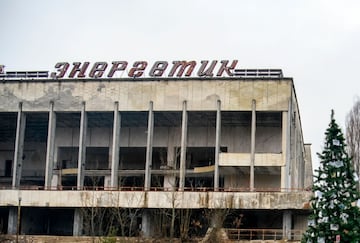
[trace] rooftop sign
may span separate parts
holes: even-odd
[[[55,64],[55,71],[50,73],[47,71],[18,71],[4,72],[3,65],[0,71],[0,78],[45,78],[60,79],[84,79],[89,78],[93,79],[112,78],[144,78],[148,77],[153,78],[176,78],[197,77],[201,78],[222,77],[267,78],[283,78],[281,69],[237,69],[238,60],[223,60],[219,61],[215,60],[210,61],[204,60],[199,62],[193,61],[174,61],[170,63],[166,61],[156,61],[150,64],[146,61],[136,61],[130,64],[126,61],[96,62],[92,64],[89,62],[59,62]]]
[[[166,61],[156,61],[151,65],[146,61],[136,61],[130,64],[126,61],[113,61],[110,65],[106,62],[96,62],[91,65],[90,62],[75,62],[71,64],[67,62],[59,62],[54,66],[58,70],[50,75],[55,78],[112,78],[117,76],[115,75],[127,71],[128,78],[153,77],[191,77],[195,76],[200,77],[213,77],[234,76],[233,72],[235,69],[238,62],[236,59],[231,62],[227,60],[223,60],[219,62],[215,60],[210,62],[206,60],[199,63],[195,61],[174,61],[170,64]]]

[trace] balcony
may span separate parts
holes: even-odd
[[[0,190],[0,206],[17,206],[21,197],[21,206],[54,207],[113,207],[136,208],[188,208],[197,209],[201,208],[218,209],[224,208],[241,209],[308,209],[308,202],[312,195],[311,191],[294,190],[286,192],[273,192],[269,191],[255,192],[250,192],[244,188],[243,190],[227,190],[213,191],[213,188],[190,188],[180,191],[172,190],[169,188],[153,188],[149,191],[144,191],[143,188],[120,188],[116,190],[109,188],[98,187],[93,190],[66,190],[40,190],[44,188],[37,187],[35,191],[33,188],[17,190],[9,189]]]

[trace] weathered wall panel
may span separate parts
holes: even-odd
[[[250,158],[251,154],[249,153],[220,153],[219,158],[219,165],[222,166],[250,166],[250,162],[251,160]],[[255,166],[281,166],[283,165],[282,156],[281,154],[265,153],[256,153],[255,156]]]
[[[218,98],[222,101],[222,110],[250,110],[252,98],[257,100],[257,110],[287,110],[288,100],[290,96],[292,83],[289,81],[271,81],[267,80],[257,81],[230,80],[221,82],[217,82],[209,80],[181,80],[173,82],[165,81],[84,81],[74,82],[70,81],[40,82],[13,82],[3,84],[0,91],[0,111],[16,111],[19,102],[23,102],[23,107],[24,111],[44,111],[48,110],[49,102],[53,100],[55,105],[55,111],[76,111],[80,110],[82,101],[86,101],[86,110],[91,111],[95,111],[112,110],[114,101],[119,101],[119,109],[137,111],[144,110],[148,110],[148,104],[150,100],[154,101],[154,110],[181,110],[183,100],[188,100],[188,110],[215,110]]]
[[[0,190],[0,206],[18,205],[18,198],[21,197],[21,206],[63,207],[122,207],[137,208],[141,207],[150,208],[214,208],[269,209],[304,209],[312,194],[311,192],[292,192],[288,193],[276,192],[166,192],[110,191],[52,191],[30,190]]]

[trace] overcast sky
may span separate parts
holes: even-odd
[[[360,1],[356,0],[272,0],[220,0],[216,1],[208,0],[173,0],[125,0],[121,1],[101,0],[76,0],[55,1],[39,0],[0,0],[0,64],[6,65],[6,71],[25,70],[46,70],[53,71],[55,63],[62,61],[103,61],[126,60],[130,62],[136,60],[145,60],[151,62],[157,60],[210,60],[239,59],[238,68],[281,68],[286,77],[293,77],[299,105],[305,142],[312,144],[313,161],[319,161],[315,154],[322,151],[325,130],[330,120],[330,110],[335,109],[335,117],[345,133],[345,118],[360,93]]]

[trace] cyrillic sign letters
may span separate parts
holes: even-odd
[[[166,61],[156,61],[150,66],[147,61],[136,61],[130,64],[126,61],[113,61],[110,65],[106,62],[95,62],[94,64],[90,64],[90,62],[74,62],[71,64],[67,62],[60,62],[55,64],[56,71],[51,74],[51,77],[58,79],[65,78],[114,78],[127,76],[129,78],[152,77],[175,77],[179,78],[184,77],[229,77],[233,76],[238,62],[238,60],[234,60],[231,62],[228,60],[219,61],[215,60],[212,61],[204,60],[199,63],[195,61],[173,61],[171,64]]]

